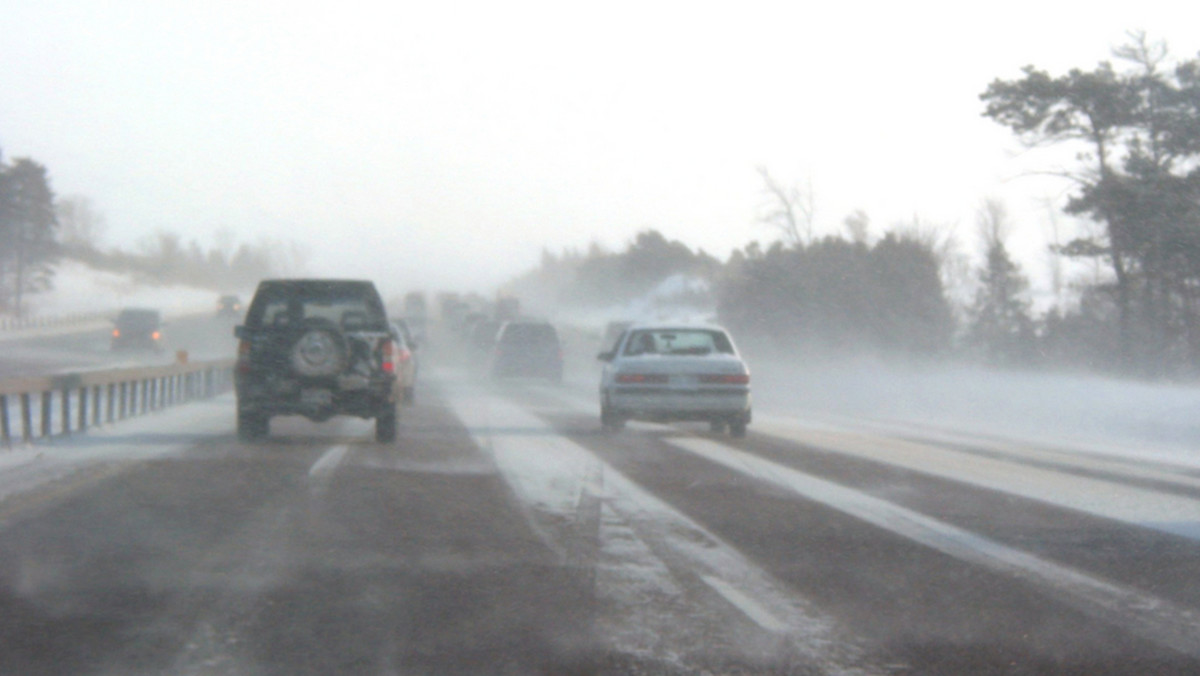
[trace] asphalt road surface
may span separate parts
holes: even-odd
[[[1200,472],[1192,467],[1070,451],[997,438],[835,419],[760,417],[743,440],[710,433],[705,425],[632,424],[620,433],[601,433],[592,385],[583,376],[561,387],[535,381],[485,382],[458,351],[427,348],[416,405],[404,408],[398,444],[374,444],[370,422],[343,417],[318,425],[298,418],[276,418],[266,441],[240,444],[235,438],[233,395],[170,409],[63,440],[0,452],[0,673],[11,674],[1162,674],[1200,673]]]

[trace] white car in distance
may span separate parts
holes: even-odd
[[[744,437],[751,415],[750,372],[724,328],[713,326],[635,325],[625,330],[611,350],[597,355],[605,363],[600,384],[601,424],[607,430],[620,430],[628,419],[662,422],[677,421],[708,421],[713,432],[722,432],[727,428],[733,437]]]

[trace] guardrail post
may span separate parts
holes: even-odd
[[[50,437],[52,432],[52,421],[51,417],[53,404],[52,395],[52,391],[47,390],[42,393],[41,406],[41,435],[44,439]]]
[[[142,380],[141,406],[140,413],[144,415],[150,411],[152,405],[151,394],[152,396],[151,380],[147,378]]]
[[[120,394],[119,419],[126,419],[128,407],[127,409],[128,390],[126,382],[120,382]]]
[[[27,443],[31,441],[33,436],[32,409],[30,394],[26,392],[20,395],[22,418],[22,439]]]
[[[95,385],[92,389],[92,401],[93,409],[92,418],[93,426],[98,426],[102,423],[101,414],[101,396],[102,390],[100,385]]]
[[[70,389],[65,387],[61,389],[61,405],[62,411],[61,430],[64,435],[70,435],[71,431],[71,417],[70,394]]]
[[[107,392],[106,401],[106,414],[107,422],[111,424],[115,419],[114,415],[115,411],[115,394],[117,390],[117,386],[116,383],[109,383],[106,388]]]
[[[78,431],[82,432],[86,430],[88,423],[88,416],[89,412],[88,403],[88,388],[85,385],[78,390],[78,399],[79,409],[77,425]]]
[[[0,395],[0,433],[6,445],[11,446],[11,432],[9,412],[9,404],[7,395]]]

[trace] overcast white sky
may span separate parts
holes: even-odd
[[[912,217],[956,227],[963,244],[975,248],[973,215],[983,197],[1000,197],[1019,218],[1010,244],[1038,280],[1046,268],[1046,196],[1062,201],[1062,186],[1015,177],[1045,160],[1024,153],[1007,131],[980,116],[979,94],[995,77],[1012,78],[1028,63],[1053,71],[1095,66],[1133,28],[1167,41],[1178,58],[1195,56],[1200,45],[1200,3],[1170,2],[817,3],[489,2],[93,2],[0,0],[0,148],[7,157],[30,156],[46,165],[59,195],[87,194],[108,220],[107,242],[126,245],[166,228],[210,244],[217,228],[229,228],[245,241],[263,236],[299,240],[309,248],[314,273],[374,277],[384,286],[485,290],[536,262],[541,248],[584,247],[593,239],[616,248],[647,227],[724,257],[735,247],[775,236],[753,220],[763,198],[755,166],[765,165],[781,180],[814,186],[820,231],[837,231],[846,213],[862,208],[871,216],[875,232]]]

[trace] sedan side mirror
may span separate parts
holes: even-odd
[[[611,362],[615,356],[613,351],[605,351],[607,352],[602,352],[597,355],[597,359],[601,361],[607,362]]]

